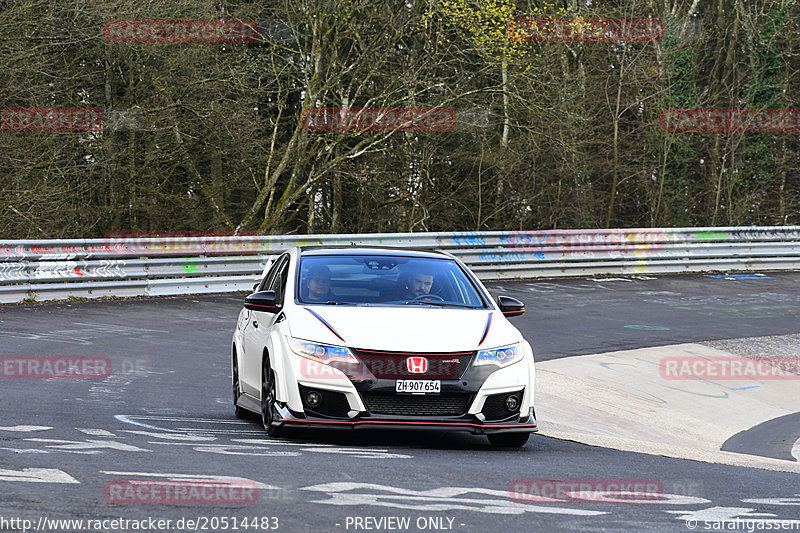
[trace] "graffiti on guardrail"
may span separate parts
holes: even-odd
[[[516,231],[491,233],[465,232],[454,234],[453,241],[457,246],[470,247],[485,247],[494,245],[498,248],[486,250],[476,250],[478,263],[520,263],[550,259],[560,261],[574,261],[587,260],[604,257],[608,259],[623,259],[632,255],[632,259],[643,260],[655,257],[684,257],[685,250],[664,250],[665,244],[678,238],[659,230],[589,230],[583,231],[569,230],[555,231]]]
[[[113,278],[117,277],[122,278],[126,277],[126,273],[123,269],[126,263],[122,260],[101,260],[94,264],[90,265],[87,261],[56,261],[40,262],[32,273],[32,277],[39,280],[44,279],[85,277],[90,278]]]
[[[294,245],[298,247],[305,246],[320,246],[324,245],[323,239],[316,237],[318,238],[300,238],[295,241]],[[349,244],[348,242],[343,244]]]
[[[723,240],[727,238],[727,234],[725,232],[713,231],[706,231],[702,232],[698,232],[693,235],[694,238],[700,240]]]
[[[0,257],[20,257],[24,256],[24,247],[20,245],[15,247],[7,246],[0,246]]]
[[[186,258],[183,267],[187,274],[189,274],[193,273],[197,271],[197,267],[194,261],[191,260],[191,258]]]
[[[669,239],[666,234],[660,231],[642,231],[630,232],[623,230],[586,232],[569,235],[561,239],[556,239],[562,241],[557,244],[562,244],[567,246],[612,247],[621,252],[635,250],[657,250],[662,248]]]
[[[241,253],[266,251],[271,249],[271,243],[262,239],[254,232],[240,232],[236,234],[226,231],[114,231],[106,234],[107,246],[117,254],[136,254],[163,253],[167,254],[175,252],[194,254],[225,253]]]
[[[657,230],[641,230],[632,232],[627,230],[595,230],[577,231],[571,230],[555,231],[511,231],[499,236],[499,242],[501,246],[517,249],[522,249],[526,252],[544,252],[546,248],[561,247],[569,249],[582,254],[593,251],[600,251],[603,247],[612,248],[617,252],[642,251],[646,252],[662,249],[666,242],[676,240],[675,236],[668,236],[665,232]],[[569,251],[565,250],[564,257],[568,257]]]
[[[499,252],[501,253],[482,253],[478,255],[479,261],[486,262],[523,262],[531,260],[544,260],[546,256],[542,253],[517,253],[513,252],[509,253]]]
[[[500,244],[511,247],[524,247],[538,245],[543,245],[547,239],[547,234],[541,232],[537,233],[526,231],[512,231],[505,235],[500,237]]]
[[[61,256],[65,259],[70,253],[72,258],[78,255],[83,255],[88,256],[97,253],[109,253],[114,251],[105,244],[83,244],[81,245],[69,244],[64,245],[37,245],[23,246],[21,245],[13,247],[7,246],[0,246],[0,256],[5,257],[17,257],[22,258],[36,256]]]
[[[457,232],[453,234],[452,241],[458,246],[477,246],[486,245],[485,237],[487,233],[481,232]]]
[[[753,241],[766,240],[784,241],[793,240],[800,240],[800,232],[795,228],[744,228],[735,228],[725,232],[728,236],[729,240]]]
[[[0,280],[24,280],[28,278],[26,271],[25,264],[18,262],[0,262]]]

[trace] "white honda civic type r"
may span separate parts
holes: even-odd
[[[537,429],[534,408],[534,360],[531,346],[505,317],[521,315],[525,309],[520,301],[500,295],[496,304],[482,284],[459,259],[445,252],[355,247],[300,247],[287,251],[271,264],[252,295],[247,296],[234,332],[232,346],[232,379],[235,413],[241,419],[259,413],[269,436],[280,437],[291,427],[456,430],[486,435],[493,445],[508,447],[522,446]]]

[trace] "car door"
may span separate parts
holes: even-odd
[[[243,330],[244,355],[241,382],[242,391],[259,398],[261,385],[261,364],[263,351],[268,341],[270,329],[280,312],[285,294],[286,282],[288,278],[289,260],[288,255],[283,255],[276,261],[274,266],[258,288],[259,291],[268,290],[274,290],[277,296],[278,312],[272,313],[261,311],[251,311]]]

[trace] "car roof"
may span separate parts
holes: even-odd
[[[300,256],[342,255],[365,255],[388,256],[424,257],[442,259],[452,257],[448,254],[437,250],[433,250],[385,247],[343,245],[341,246],[303,246],[299,247]]]

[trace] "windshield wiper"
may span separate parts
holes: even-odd
[[[448,307],[471,308],[475,307],[463,304],[447,302],[429,300],[410,300],[403,303],[403,305],[427,305],[441,307]]]

